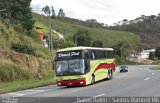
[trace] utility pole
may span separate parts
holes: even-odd
[[[52,45],[51,40],[51,26],[49,26],[48,39],[49,42],[48,45],[49,50],[51,50],[51,43]]]
[[[0,9],[0,12],[6,11],[6,9],[2,9],[1,11]]]
[[[50,16],[48,16],[49,20],[49,29],[48,38],[49,42],[48,45],[49,49],[51,52],[51,59],[53,62],[53,50],[52,37],[52,18],[51,20]]]
[[[53,47],[52,42],[52,29],[51,20],[50,16],[48,16],[49,20],[48,24],[49,26],[48,39],[49,43],[48,44],[49,51],[50,49],[52,52]]]
[[[0,9],[0,13],[6,11],[6,9],[2,9],[1,11]],[[0,17],[1,19],[1,14]]]

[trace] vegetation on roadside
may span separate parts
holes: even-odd
[[[0,94],[3,93],[5,93],[15,91],[27,89],[38,87],[48,85],[54,84],[56,80],[55,81],[55,76],[53,70],[50,69],[47,74],[48,75],[44,76],[41,80],[35,80],[31,79],[25,80],[27,79],[23,80],[25,79],[21,80],[17,80],[10,82],[0,83]]]
[[[152,64],[156,65],[160,65],[160,60],[157,60],[152,63]]]
[[[0,64],[0,75],[1,73],[0,78],[0,82],[7,82],[16,80],[27,79],[29,78],[29,75],[26,74],[24,70],[20,69],[21,68],[14,63],[8,60],[4,59],[1,58],[0,61],[1,59]]]
[[[52,64],[50,60],[45,60],[41,58],[38,58],[34,56],[21,53],[19,53],[12,51],[0,50],[0,73],[2,73],[0,77],[1,82],[7,82],[19,79],[42,79],[52,67]]]
[[[4,24],[0,21],[0,49],[11,50],[15,50],[17,52],[29,54],[33,54],[32,55],[46,59],[50,59],[51,55],[51,52],[46,48],[40,44],[39,37],[37,33],[32,34],[34,35],[29,36],[24,33],[16,31],[12,26],[8,27],[8,26]]]
[[[121,65],[138,65],[143,63],[139,63],[127,60],[128,59],[121,59],[118,55],[114,55],[116,56],[114,57],[116,61],[116,65],[118,66]]]
[[[149,69],[156,70],[160,70],[160,66],[156,66]]]

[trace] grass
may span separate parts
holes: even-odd
[[[110,47],[120,42],[125,42],[123,43],[129,44],[133,47],[137,45],[139,42],[140,44],[140,40],[139,36],[136,35],[132,33],[128,32],[119,31],[107,30],[107,28],[101,28],[89,27],[82,25],[77,24],[73,22],[73,23],[68,22],[66,21],[62,21],[58,19],[51,19],[49,20],[47,17],[40,15],[34,13],[33,16],[37,23],[38,24],[40,24],[40,27],[43,23],[44,25],[42,27],[46,27],[44,26],[45,24],[47,28],[47,26],[49,22],[50,20],[51,21],[52,27],[53,28],[64,35],[65,38],[72,38],[74,34],[75,34],[79,31],[78,30],[82,29],[83,30],[87,30],[91,35],[93,39],[93,41],[97,41],[98,40],[103,42],[103,47]]]
[[[124,65],[141,65],[141,63],[139,63],[127,60],[123,60],[125,61],[117,62],[116,63],[117,66]]]
[[[160,65],[160,60],[157,60],[152,63],[155,65]]]
[[[51,51],[50,51],[40,44],[39,40],[39,36],[36,35],[39,35],[35,33],[32,35],[28,35],[22,32],[18,31],[15,30],[12,25],[10,25],[8,26],[1,22],[1,19],[0,21],[0,93],[4,93],[13,91],[27,89],[45,85],[52,84],[55,82],[53,71],[51,73],[51,69],[50,71],[48,75],[46,75],[49,69],[50,68],[51,68],[51,64],[49,60],[51,60],[52,56],[51,55]],[[21,43],[28,44],[26,45],[35,49],[35,52],[33,56],[24,54],[25,53],[17,53],[12,50],[12,45],[15,43]],[[37,41],[36,39],[37,37]]]
[[[43,79],[39,80],[18,80],[10,82],[2,83],[0,83],[0,94],[3,93],[11,92],[21,90],[33,88],[47,85],[54,84],[55,82],[55,78],[53,70],[51,70],[48,72],[48,76],[47,74]]]
[[[28,79],[29,78],[26,72],[25,73],[22,69],[18,68],[20,67],[18,66],[14,63],[10,61],[3,58],[4,59],[0,58],[1,62],[0,60],[0,75],[1,73],[0,78],[0,82],[4,82],[13,81],[19,79]]]
[[[35,49],[35,53],[34,56],[40,57],[46,59],[51,59],[51,52],[46,48],[40,44],[39,38],[38,34],[33,31],[32,31],[33,33],[29,35],[26,34],[22,32],[18,32],[12,27],[14,26],[9,26],[9,27],[4,24],[0,21],[0,49],[11,50],[13,45],[13,44],[22,43],[27,45],[28,47],[33,48]]]
[[[152,68],[149,69],[156,70],[160,70],[160,66],[156,66]]]

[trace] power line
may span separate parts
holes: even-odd
[[[0,12],[6,11],[6,9],[2,9],[1,11],[0,9]]]

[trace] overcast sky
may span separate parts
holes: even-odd
[[[101,22],[111,25],[114,23],[124,19],[128,19],[129,20],[137,18],[135,17],[139,17],[142,15],[147,15],[145,16],[152,15],[158,15],[159,12],[160,14],[160,0],[32,0],[31,5],[33,7],[37,9],[39,8],[39,13],[41,10],[40,8],[45,6],[46,5],[51,6],[52,4],[57,13],[60,8],[62,8],[64,11],[67,17],[76,18],[82,20],[91,19],[95,19],[99,22]]]

